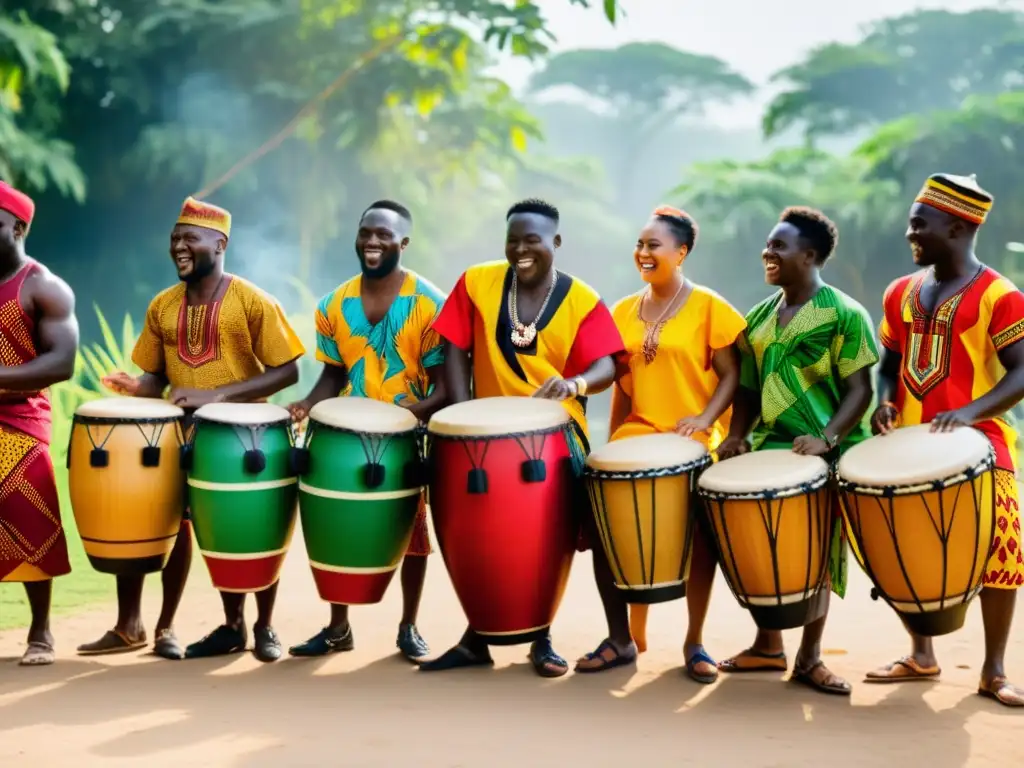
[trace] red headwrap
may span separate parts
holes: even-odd
[[[0,210],[6,210],[27,225],[31,224],[35,210],[35,205],[31,198],[0,180]]]

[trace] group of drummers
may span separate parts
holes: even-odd
[[[296,382],[303,346],[274,297],[224,269],[232,216],[222,208],[188,197],[172,230],[169,249],[179,282],[153,298],[131,358],[142,375],[114,371],[102,381],[112,395],[87,402],[76,411],[67,452],[71,506],[90,565],[117,580],[118,615],[113,629],[77,650],[85,656],[126,652],[149,646],[140,610],[145,575],[160,572],[164,593],[152,650],[167,660],[241,653],[250,645],[244,598],[254,593],[253,654],[267,663],[283,655],[272,621],[281,567],[298,518],[316,587],[331,611],[328,625],[288,653],[309,658],[355,648],[348,606],[377,603],[399,570],[403,601],[396,646],[424,672],[493,664],[489,646],[529,643],[532,666],[541,677],[561,677],[570,666],[555,650],[550,631],[576,551],[590,550],[608,636],[575,662],[576,673],[594,673],[633,663],[645,649],[649,605],[686,598],[689,622],[682,653],[688,676],[707,685],[723,673],[790,670],[790,680],[826,693],[849,695],[852,686],[825,666],[819,654],[831,595],[845,596],[849,551],[908,629],[912,653],[867,674],[868,682],[928,680],[941,675],[931,638],[960,629],[971,599],[980,597],[986,648],[978,692],[1008,706],[1024,706],[1024,691],[1009,683],[1003,662],[1018,589],[1024,582],[1014,432],[1005,414],[1024,398],[1024,294],[974,255],[975,239],[994,202],[973,177],[934,174],[911,204],[906,235],[916,270],[888,286],[877,333],[864,307],[821,278],[839,235],[823,212],[798,206],[783,211],[759,258],[772,294],[744,316],[716,293],[683,277],[698,240],[697,223],[682,209],[659,206],[643,225],[632,253],[642,288],[608,308],[592,288],[554,266],[562,240],[555,206],[527,199],[508,210],[505,258],[467,268],[448,295],[400,263],[413,233],[411,212],[395,201],[376,201],[362,213],[354,246],[361,272],[322,298],[316,309],[316,358],[323,366],[307,397],[284,408],[266,400]],[[33,616],[22,665],[54,663],[49,607],[53,578],[71,572],[48,447],[51,430],[46,388],[73,375],[78,341],[73,292],[24,250],[36,206],[26,194],[0,184],[0,581],[24,582]],[[427,515],[468,624],[459,642],[434,659],[416,626],[430,545]],[[701,638],[717,565],[757,631],[749,648],[716,663]],[[194,539],[223,602],[224,624],[185,648],[172,627],[191,565]],[[610,389],[609,443],[591,451],[586,398]],[[791,665],[783,644],[782,630],[804,629]]]

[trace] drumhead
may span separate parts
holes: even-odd
[[[283,407],[267,403],[212,403],[200,407],[195,413],[195,419],[232,425],[245,426],[251,426],[287,422],[291,420],[290,412]]]
[[[418,426],[418,420],[408,409],[388,403],[363,397],[337,397],[322,401],[314,406],[309,413],[310,419],[330,427],[371,434],[395,434],[413,431]]]
[[[428,426],[429,432],[436,435],[456,437],[481,437],[518,434],[559,428],[569,421],[568,413],[558,401],[525,397],[492,397],[472,400],[447,406],[433,415]]]
[[[587,466],[598,471],[609,472],[632,472],[658,470],[695,463],[708,455],[707,449],[697,441],[671,433],[653,434],[627,438],[611,442],[593,451],[587,459]]]
[[[75,416],[86,418],[136,420],[166,420],[183,418],[184,413],[182,409],[162,399],[118,396],[98,399],[84,403],[75,410]]]
[[[801,455],[785,449],[773,449],[748,453],[721,461],[707,469],[698,480],[698,487],[713,493],[734,494],[757,494],[795,488],[807,484],[815,484],[828,476],[829,466],[822,457]]]
[[[945,480],[983,463],[991,450],[991,445],[982,432],[970,427],[961,427],[949,433],[933,433],[928,424],[900,428],[888,434],[875,436],[849,449],[837,464],[837,473],[842,480],[867,487],[878,486],[911,486]]]

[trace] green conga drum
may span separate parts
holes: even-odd
[[[311,409],[305,445],[306,454],[299,483],[299,504],[303,534],[313,575],[321,598],[329,603],[351,605],[380,603],[409,545],[425,481],[419,445],[418,420],[406,409],[384,402],[358,397],[340,397],[323,401]]]
[[[206,563],[214,586],[222,592],[246,593],[264,590],[276,582],[289,546],[295,522],[297,483],[294,464],[290,414],[282,407],[264,403],[217,403],[203,406],[195,412],[193,430],[187,450],[188,482],[192,522],[198,545]]]

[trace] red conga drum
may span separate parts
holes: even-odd
[[[533,641],[547,634],[564,592],[577,542],[578,519],[573,510],[576,480],[569,447],[571,424],[564,408],[558,402],[521,397],[482,398],[449,406],[436,413],[429,422],[430,502],[437,540],[451,579],[470,626],[491,645],[511,645]]]

